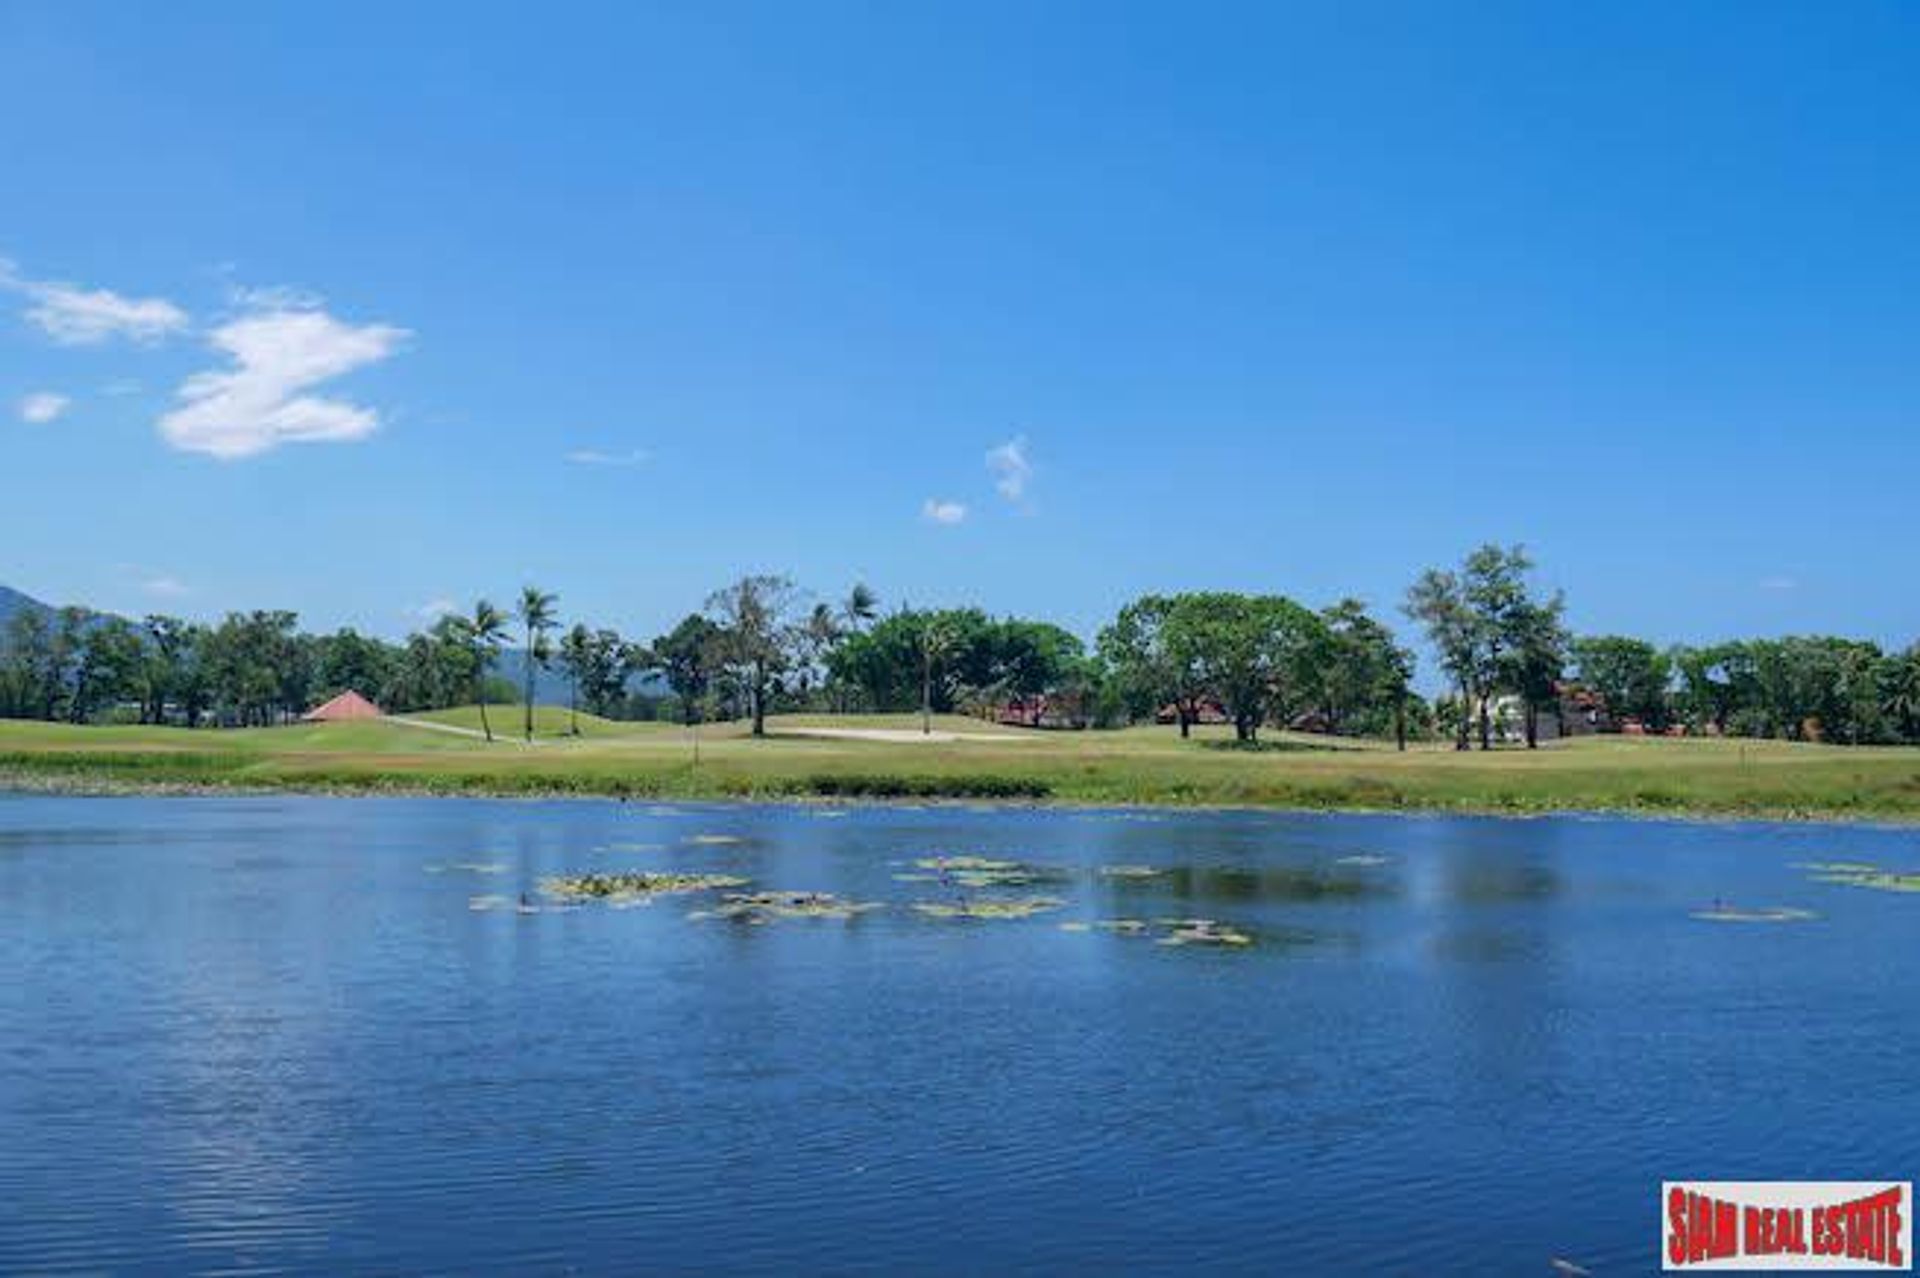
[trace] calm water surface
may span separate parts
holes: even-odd
[[[465,801],[0,798],[0,1272],[984,1272],[1094,1267],[1300,1273],[1543,1273],[1561,1255],[1603,1274],[1656,1267],[1659,1179],[1877,1178],[1920,1172],[1918,898],[1807,881],[1803,860],[1920,864],[1914,833],[1842,828],[1216,814],[724,807]],[[672,868],[891,903],[852,922],[689,920],[700,898],[530,914],[470,909],[474,896],[516,896],[557,871]],[[1004,856],[1061,867],[1064,910],[1022,921],[942,922],[904,908],[955,889],[909,880],[916,857]],[[1195,916],[1244,926],[1259,943],[1233,952],[1059,926],[1107,918]],[[1740,925],[1689,917],[1713,901],[1817,910],[1809,922]],[[1150,880],[1101,877],[1115,863],[1164,868]]]

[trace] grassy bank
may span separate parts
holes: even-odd
[[[702,728],[697,763],[690,734],[668,725],[611,723],[583,716],[581,736],[568,735],[565,712],[543,710],[532,745],[517,740],[517,712],[504,706],[490,714],[502,739],[491,744],[464,732],[479,723],[471,709],[436,714],[441,728],[374,722],[217,732],[159,728],[93,728],[0,720],[0,782],[80,788],[234,788],[326,791],[711,798],[947,798],[1186,806],[1235,805],[1319,809],[1450,810],[1521,814],[1566,810],[1920,821],[1920,749],[1854,749],[1775,743],[1594,738],[1539,750],[1465,754],[1431,746],[1401,754],[1381,745],[1287,737],[1258,752],[1235,749],[1218,729],[1184,742],[1169,728],[1141,728],[1109,733],[1029,733],[958,719],[937,720],[934,728],[968,737],[934,743],[813,737],[807,731],[916,728],[913,718],[776,718],[770,739],[752,740],[739,724]]]

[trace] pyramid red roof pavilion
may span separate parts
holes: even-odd
[[[379,718],[383,713],[379,707],[353,690],[347,690],[306,713],[302,718],[308,722],[327,722]]]

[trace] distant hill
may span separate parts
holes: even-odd
[[[4,629],[19,613],[36,611],[50,616],[56,611],[53,607],[9,587],[0,584],[0,629]]]

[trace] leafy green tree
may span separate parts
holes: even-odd
[[[1356,730],[1378,730],[1392,722],[1396,737],[1404,749],[1405,703],[1412,670],[1412,655],[1398,645],[1391,630],[1370,615],[1361,600],[1346,598],[1321,612],[1324,648],[1316,660],[1320,672],[1319,699],[1329,731],[1338,734]]]
[[[1665,726],[1668,716],[1667,689],[1671,676],[1670,656],[1647,641],[1625,636],[1584,636],[1573,641],[1572,654],[1580,683],[1600,697],[1616,725],[1623,718],[1635,719],[1657,729]]]
[[[653,667],[660,671],[679,704],[684,725],[691,727],[697,721],[702,706],[711,688],[719,657],[720,627],[706,616],[691,613],[668,634],[656,639],[651,648]]]
[[[1462,751],[1469,750],[1471,708],[1484,691],[1480,681],[1485,666],[1479,659],[1479,631],[1459,575],[1449,570],[1429,569],[1410,587],[1403,611],[1424,627],[1442,668],[1454,683],[1456,695],[1449,703],[1444,721],[1455,733],[1455,749]]]
[[[1522,699],[1526,748],[1537,749],[1539,714],[1544,707],[1555,712],[1559,735],[1564,737],[1566,728],[1558,686],[1568,658],[1571,638],[1564,624],[1564,599],[1557,594],[1541,603],[1528,599],[1516,604],[1508,614],[1509,645],[1505,652],[1506,667],[1505,682]]]
[[[1181,606],[1182,596],[1145,595],[1123,607],[1117,617],[1098,637],[1097,649],[1113,672],[1116,683],[1133,716],[1151,718],[1164,706],[1172,705],[1181,737],[1186,739],[1198,717],[1201,700],[1208,695],[1199,649],[1203,609]]]
[[[1204,684],[1218,697],[1233,720],[1238,741],[1256,744],[1260,725],[1271,720],[1284,725],[1309,699],[1317,680],[1311,659],[1324,644],[1321,622],[1311,611],[1281,596],[1253,596],[1221,592],[1180,596],[1174,612],[1180,622],[1194,626]]]
[[[545,635],[554,625],[557,596],[528,584],[521,592],[516,613],[524,628],[525,636],[523,708],[525,740],[532,742],[534,734],[534,700],[535,678],[537,671],[551,657]]]

